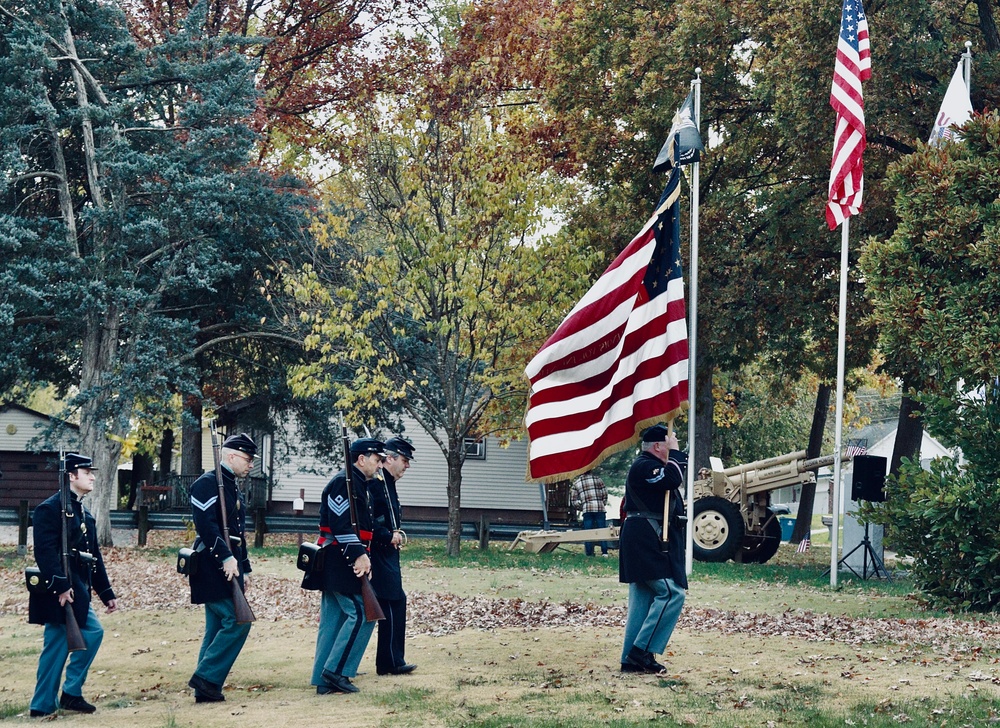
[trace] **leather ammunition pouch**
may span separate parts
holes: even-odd
[[[30,594],[48,594],[47,586],[39,568],[35,566],[25,568],[25,580],[27,589]]]
[[[325,558],[325,554],[322,547],[314,543],[308,542],[304,542],[299,546],[296,567],[300,570],[308,574],[322,572]]]
[[[187,576],[190,576],[197,572],[197,552],[190,548],[184,547],[179,549],[177,557],[177,573]]]

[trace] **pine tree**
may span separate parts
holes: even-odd
[[[100,475],[92,502],[102,542],[110,542],[110,517],[117,491],[115,473],[122,441],[134,418],[148,416],[136,406],[164,401],[175,391],[197,391],[196,355],[237,336],[280,337],[281,332],[261,330],[268,285],[304,228],[302,197],[290,182],[263,175],[250,162],[255,137],[246,122],[255,105],[253,68],[229,39],[203,36],[198,20],[206,11],[200,3],[186,27],[150,49],[137,46],[117,5],[95,0],[37,0],[30,3],[0,3],[0,151],[3,173],[0,189],[0,331],[11,346],[5,350],[0,392],[21,381],[55,381],[72,393],[71,408],[80,425],[79,449],[93,456]]]

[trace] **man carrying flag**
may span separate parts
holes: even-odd
[[[659,423],[642,434],[641,452],[630,468],[626,482],[624,503],[625,518],[620,535],[619,581],[629,584],[628,606],[620,671],[657,673],[665,669],[654,656],[664,652],[681,613],[687,587],[684,547],[685,537],[682,498],[676,493],[684,483],[687,457],[678,447],[676,436]],[[664,509],[665,497],[669,505]]]
[[[658,672],[663,669],[654,656],[664,651],[683,606],[686,580],[682,497],[668,497],[683,485],[687,456],[679,450],[677,439],[660,420],[672,421],[688,404],[688,346],[679,243],[679,165],[697,161],[702,146],[695,119],[692,96],[674,117],[673,127],[653,169],[671,168],[666,187],[652,217],[563,321],[524,370],[532,385],[525,420],[529,435],[529,478],[544,482],[571,478],[594,467],[611,453],[625,449],[642,437],[642,451],[629,470],[623,504],[626,515],[621,534],[620,581],[629,584],[629,606],[621,664],[622,672]]]

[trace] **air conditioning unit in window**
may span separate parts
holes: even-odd
[[[465,459],[476,459],[485,460],[486,458],[485,445],[485,440],[477,440],[470,438],[466,438],[464,442]]]

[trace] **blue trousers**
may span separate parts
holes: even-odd
[[[62,687],[64,692],[71,695],[82,696],[82,690],[90,667],[102,642],[104,630],[91,606],[85,624],[81,625],[81,630],[87,649],[69,653],[68,649],[65,624],[48,624],[44,625],[43,644],[36,676],[36,687],[29,709],[53,714],[59,707],[59,687],[65,665],[65,680]]]
[[[606,528],[606,512],[585,512],[582,514],[583,518],[583,529]],[[585,542],[585,554],[588,556],[593,556],[595,552],[595,542]],[[602,554],[608,554],[608,543],[604,541],[599,542]]]
[[[314,666],[311,681],[314,686],[324,685],[322,674],[324,670],[349,678],[355,677],[362,658],[375,627],[375,622],[366,622],[361,594],[345,594],[323,591],[322,596]]]
[[[685,592],[670,579],[660,579],[629,584],[629,597],[623,649],[621,662],[624,663],[628,652],[634,646],[655,654],[663,654],[679,618],[685,599]]]
[[[236,620],[235,609],[231,599],[205,603],[206,624],[205,633],[200,650],[195,674],[211,683],[222,687],[248,636],[251,628],[251,623],[240,624]]]

